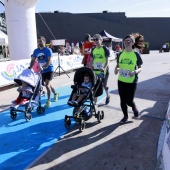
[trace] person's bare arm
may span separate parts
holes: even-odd
[[[89,68],[93,69],[93,59],[94,58],[90,57]]]
[[[108,61],[109,61],[107,56],[105,65],[104,68],[105,71],[108,66]]]
[[[43,66],[43,68],[47,68],[52,62],[52,57],[50,56],[49,55],[47,63]]]
[[[139,64],[138,69],[135,70],[136,74],[140,73],[142,70],[141,64],[140,66]]]
[[[140,73],[142,70],[141,65],[139,65],[138,68],[130,73],[130,76],[134,76],[136,74]]]
[[[36,59],[33,57],[31,57],[30,68],[29,66],[30,70],[33,66]]]
[[[117,75],[119,71],[119,66],[120,65],[116,64],[114,72],[116,76]]]

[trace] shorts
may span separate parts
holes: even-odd
[[[44,82],[47,80],[51,80],[50,81],[52,80],[54,76],[54,72],[46,72],[48,73],[43,73],[42,76],[43,83]]]

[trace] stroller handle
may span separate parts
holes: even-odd
[[[94,71],[99,71],[104,72],[104,70],[101,71],[100,69],[91,69]]]
[[[104,70],[101,71],[100,69],[93,69],[93,71],[100,71],[102,73],[98,74],[97,75],[98,77],[101,81],[104,77]]]

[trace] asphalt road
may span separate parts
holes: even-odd
[[[117,87],[117,77],[114,73],[115,61],[110,62],[110,70],[109,85],[111,92],[111,100],[108,106],[104,105],[105,99],[99,103],[99,109],[104,111],[105,116],[101,124],[97,123],[97,119],[93,117],[86,122],[86,129],[81,133],[79,133],[78,126],[76,125],[61,139],[49,150],[34,161],[27,169],[34,170],[54,170],[71,170],[69,169],[77,170],[81,169],[82,170],[154,170],[157,163],[157,146],[162,125],[165,118],[166,109],[170,98],[170,59],[170,53],[158,53],[158,51],[152,51],[151,54],[142,55],[143,63],[143,70],[139,75],[139,80],[138,87],[135,98],[136,103],[140,112],[140,117],[137,119],[134,118],[130,107],[129,110],[129,119],[128,123],[121,125],[118,123],[123,116],[120,106],[120,102]],[[11,102],[11,99],[15,99],[17,93],[15,88],[13,88],[0,92],[1,110],[8,108]],[[69,73],[70,79],[65,74],[55,77],[53,82],[52,82],[55,88],[65,84],[72,84],[74,72]]]

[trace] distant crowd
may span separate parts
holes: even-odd
[[[79,42],[75,42],[77,43],[71,42],[72,43],[66,42],[66,44],[64,45],[57,46],[53,46],[50,44],[46,44],[46,47],[47,45],[50,49],[51,47],[52,52],[57,53],[59,53],[61,57],[63,55],[68,55],[75,54],[79,55],[83,54],[83,46],[85,43],[85,41],[81,41]],[[117,52],[123,51],[122,50],[122,49],[120,45],[120,43],[117,43],[115,47],[114,46],[113,48],[111,43],[107,43],[109,44],[106,44],[106,46],[108,49],[109,50],[113,50]],[[92,41],[93,43],[93,40]]]

